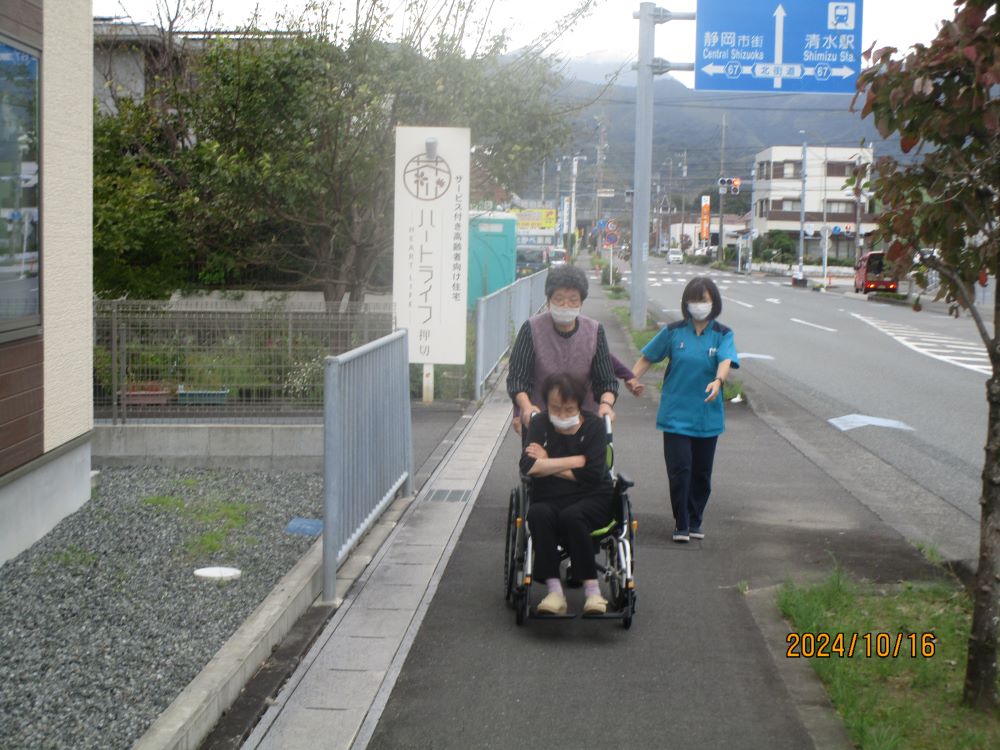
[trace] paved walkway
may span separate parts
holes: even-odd
[[[650,372],[647,398],[621,397],[615,434],[619,468],[637,481],[631,496],[639,523],[637,555],[638,609],[631,631],[612,621],[532,621],[518,629],[502,597],[503,539],[508,489],[517,482],[518,442],[508,430],[510,407],[502,388],[492,393],[404,515],[244,747],[253,748],[507,748],[519,746],[592,747],[608,743],[634,748],[695,747],[786,748],[849,747],[845,733],[806,663],[783,660],[785,626],[775,612],[773,588],[787,579],[819,579],[838,563],[851,575],[885,582],[938,575],[904,539],[810,459],[808,446],[797,445],[745,406],[728,405],[728,430],[719,443],[713,495],[706,514],[706,540],[673,545],[660,434],[653,427],[658,392]],[[595,278],[584,311],[604,323],[613,353],[629,363],[636,358],[611,306]],[[570,607],[579,607],[577,592],[570,592]]]

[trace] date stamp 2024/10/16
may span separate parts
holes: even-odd
[[[790,632],[786,637],[787,650],[785,654],[787,658],[852,658],[856,655],[868,658],[896,658],[900,657],[919,658],[931,658],[936,654],[937,638],[933,633],[902,633],[876,632],[862,633]]]

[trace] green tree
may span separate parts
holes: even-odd
[[[957,0],[955,19],[945,23],[930,46],[917,45],[903,58],[896,57],[895,47],[868,51],[872,65],[859,77],[855,102],[863,101],[862,117],[872,116],[883,138],[898,132],[903,152],[922,151],[920,160],[906,165],[885,158],[876,165],[870,184],[884,208],[876,235],[888,243],[887,257],[908,271],[917,259],[917,281],[926,288],[925,268],[939,272],[942,286],[937,295],[970,310],[989,355],[993,373],[987,383],[988,431],[982,480],[980,543],[963,703],[986,710],[997,708],[997,632],[1000,619],[1000,338],[1000,295],[995,301],[992,333],[973,303],[974,282],[1000,270],[1000,106],[996,93],[1000,80],[1000,17],[996,3],[983,0]]]
[[[208,284],[257,284],[322,290],[329,301],[372,288],[388,289],[391,273],[394,136],[396,125],[469,126],[473,136],[473,199],[476,186],[516,188],[531,170],[570,136],[569,123],[554,94],[561,81],[555,59],[545,54],[546,45],[594,1],[588,0],[537,43],[513,55],[505,55],[505,36],[485,37],[472,12],[488,2],[449,3],[432,12],[424,2],[407,6],[403,35],[394,38],[386,27],[387,10],[376,0],[361,1],[347,30],[336,25],[327,5],[287,24],[292,31],[279,34],[248,30],[236,37],[216,39],[179,67],[194,86],[169,78],[149,98],[158,102],[163,134],[186,133],[144,167],[173,190],[189,210],[184,228],[194,246],[195,277]],[[137,227],[129,246],[139,244]],[[95,252],[110,251],[101,243]]]

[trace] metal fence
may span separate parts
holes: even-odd
[[[169,301],[96,300],[94,312],[94,416],[120,422],[130,418],[173,417],[208,419],[232,417],[321,416],[323,407],[323,363],[325,356],[342,353],[393,331],[392,306],[354,303],[326,311],[323,306],[290,310],[277,306],[248,309],[220,301],[185,302],[182,310]]]
[[[476,325],[475,398],[481,399],[485,381],[492,374],[512,345],[514,337],[522,324],[545,303],[546,269],[477,300]]]
[[[326,602],[335,599],[336,568],[401,487],[407,495],[412,493],[412,433],[409,388],[408,344],[406,330],[401,330],[325,361],[324,454],[325,515],[323,536],[324,564],[323,598]]]

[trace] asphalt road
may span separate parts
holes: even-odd
[[[901,422],[911,430],[869,425],[848,430],[845,434],[977,522],[987,415],[985,384],[990,369],[986,353],[970,316],[957,319],[935,312],[914,313],[910,307],[870,302],[864,295],[854,293],[850,278],[840,282],[840,290],[823,293],[792,287],[787,278],[753,278],[686,265],[669,265],[653,257],[649,264],[648,294],[651,306],[656,306],[667,318],[677,318],[682,288],[694,275],[707,272],[720,286],[724,306],[721,321],[734,328],[743,366],[804,409],[824,420],[858,414]]]

